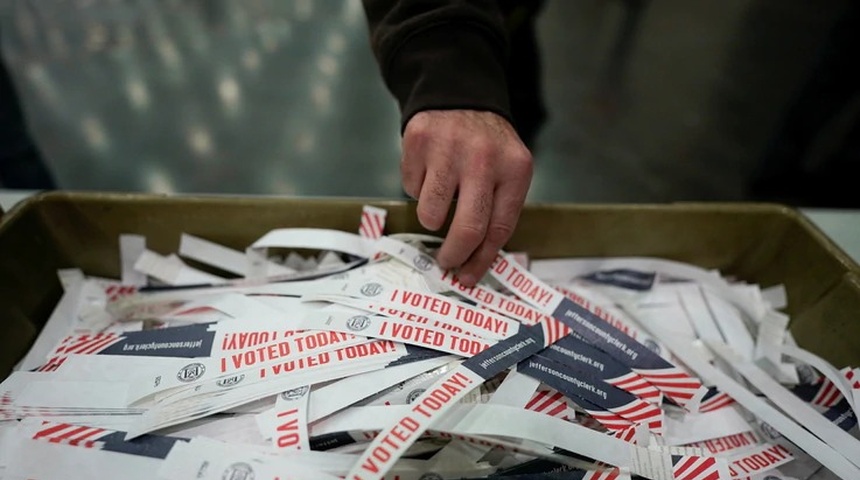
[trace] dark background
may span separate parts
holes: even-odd
[[[36,144],[60,188],[79,189],[399,197],[399,130],[397,108],[381,83],[369,47],[360,1],[260,0],[0,0],[0,35],[5,60]],[[856,192],[858,155],[858,82],[850,64],[860,57],[856,8],[847,0],[652,0],[548,0],[535,21],[543,66],[541,84],[549,118],[534,140],[536,172],[530,196],[531,201],[645,201],[762,199],[817,206],[860,206]]]

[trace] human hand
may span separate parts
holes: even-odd
[[[501,249],[513,233],[529,188],[532,175],[532,159],[530,153],[520,140],[511,124],[504,118],[492,112],[465,110],[430,110],[417,113],[407,123],[403,136],[403,155],[401,161],[402,182],[405,192],[418,200],[417,215],[424,228],[435,231],[442,227],[456,193],[458,200],[452,223],[437,256],[438,263],[444,268],[459,268],[458,277],[463,285],[472,286],[484,275]]]

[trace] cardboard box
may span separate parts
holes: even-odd
[[[782,283],[787,287],[792,331],[801,346],[819,354],[839,366],[860,364],[860,268],[797,211],[782,206],[750,204],[680,204],[658,205],[602,205],[538,204],[526,206],[508,250],[525,250],[534,258],[590,256],[655,256],[691,263],[766,286]],[[371,203],[388,209],[387,233],[422,231],[411,202],[348,199],[298,199],[255,197],[170,197],[130,194],[78,193],[47,193],[27,199],[3,216],[0,229],[0,378],[4,378],[32,344],[61,295],[56,269],[76,267],[91,275],[119,277],[118,236],[124,232],[146,235],[148,248],[165,254],[176,252],[181,232],[196,235],[240,250],[271,229],[287,227],[315,227],[357,231],[362,204]]]

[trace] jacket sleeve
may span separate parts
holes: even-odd
[[[387,87],[400,104],[402,129],[412,116],[421,111],[432,109],[470,109],[496,112],[512,122],[506,76],[506,59],[507,41],[502,16],[495,0],[363,0],[370,30],[372,48]]]

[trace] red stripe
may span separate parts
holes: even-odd
[[[834,391],[829,398],[827,398],[824,404],[824,406],[829,407],[831,407],[837,403],[842,398],[842,394],[841,393],[838,389],[834,388]]]
[[[559,337],[559,327],[558,322],[554,321],[547,322],[547,326],[549,334],[549,338],[548,339],[549,343],[555,343]]]
[[[825,398],[829,395],[833,388],[835,388],[834,384],[828,380],[825,380],[823,384],[812,401],[813,404],[820,405],[824,398]]]
[[[700,412],[711,412],[730,405],[736,403],[733,399],[729,397],[724,400],[723,401],[708,405],[700,408]]]
[[[101,428],[93,428],[84,435],[79,436],[69,441],[69,445],[79,445],[82,441],[101,433],[106,431]],[[94,443],[90,441],[85,444],[91,444]]]
[[[644,395],[653,396],[660,396],[660,390],[650,385],[642,387],[636,388],[622,388],[626,391],[633,393],[638,396],[646,396]]]
[[[633,379],[635,380],[619,383],[615,383],[609,382],[619,388],[629,391],[634,390],[656,390],[656,387],[642,379]]]
[[[549,394],[549,391],[545,390],[541,390],[537,392],[527,404],[525,408],[529,410],[531,410],[534,404],[541,400],[540,399]]]
[[[623,417],[635,423],[641,423],[642,421],[654,419],[659,419],[661,413],[659,409],[655,411],[644,412],[640,414],[636,415],[623,415]]]
[[[707,470],[715,465],[715,459],[711,457],[709,457],[702,459],[702,463],[686,476],[685,479],[690,480],[697,480],[698,476],[702,474]]]
[[[361,217],[360,225],[359,230],[360,235],[367,237],[372,237],[372,234],[369,223],[369,216],[367,212],[363,210]]]
[[[73,426],[68,424],[59,424],[54,426],[38,432],[31,438],[34,439],[38,439],[52,434]]]
[[[119,338],[108,338],[103,341],[94,345],[82,352],[78,352],[81,354],[91,354],[96,353],[106,348],[112,344],[120,340]]]
[[[534,409],[536,411],[541,412],[546,409],[551,405],[559,401],[563,396],[561,393],[557,392],[546,400]]]
[[[112,334],[101,334],[101,333],[92,337],[88,336],[81,337],[78,342],[58,350],[58,353],[77,353],[81,350],[87,348],[94,343],[100,342],[107,338],[112,338],[115,336]]]
[[[696,463],[697,463],[700,457],[692,456],[688,456],[681,459],[680,458],[679,465],[673,468],[673,476],[677,479],[681,477],[686,471]]]
[[[378,214],[375,218],[377,229],[380,235],[384,232],[384,225],[385,225],[383,216]]]
[[[644,400],[649,400],[659,398],[661,394],[659,391],[650,392],[638,392],[634,390],[628,390],[628,392]]]
[[[610,384],[622,389],[627,390],[638,388],[643,388],[638,379],[629,379],[631,380],[620,381],[622,382],[614,381],[606,381]]]
[[[702,478],[697,480],[720,480],[718,471],[715,471]]]
[[[84,432],[91,427],[82,426],[68,431],[60,435],[49,438],[50,443],[58,443],[68,438],[73,436]]]
[[[89,335],[85,335],[78,337],[69,337],[62,342],[60,346],[56,349],[56,353],[62,353],[66,351],[79,345],[84,345],[93,340]]]
[[[667,379],[676,379],[693,378],[688,374],[683,372],[667,373],[657,373],[648,371],[646,372],[640,372],[640,376],[641,375],[646,378]]]
[[[80,349],[75,352],[70,352],[70,354],[88,355],[89,354],[97,353],[117,339],[110,339],[104,339],[99,342],[94,343],[90,345],[85,349]]]
[[[688,400],[693,397],[693,393],[683,392],[676,392],[672,391],[662,390],[666,395],[673,399],[679,399]]]
[[[619,415],[623,416],[627,414],[632,414],[640,411],[644,409],[650,410],[656,408],[654,406],[641,401],[636,401],[633,406],[625,408],[625,407],[614,408],[610,410]]]
[[[654,382],[650,382],[656,387],[661,389],[670,388],[685,389],[696,390],[701,386],[701,382],[669,382],[658,381]]]
[[[559,415],[567,410],[567,404],[566,402],[562,402],[553,409],[548,412],[546,412],[547,414],[554,417]]]

